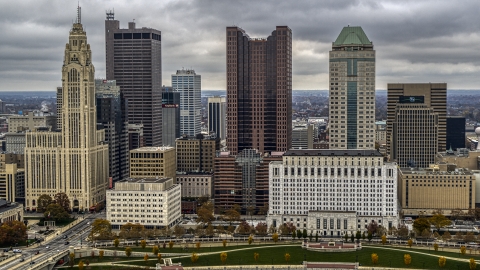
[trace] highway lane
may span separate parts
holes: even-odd
[[[91,245],[91,243],[86,241],[86,239],[91,229],[90,223],[97,218],[101,218],[105,215],[100,214],[89,214],[85,215],[85,219],[63,233],[46,242],[42,242],[40,246],[26,248],[22,249],[22,257],[11,261],[5,264],[0,264],[0,270],[21,269],[27,269],[30,263],[33,262],[32,266],[51,257],[56,254],[67,249],[71,246]],[[65,244],[67,240],[70,244]],[[64,238],[65,235],[68,238]],[[35,253],[39,252],[39,254]]]

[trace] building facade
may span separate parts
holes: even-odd
[[[183,70],[177,70],[176,75],[172,75],[172,87],[180,93],[180,131],[181,135],[195,136],[201,132],[201,75],[197,75],[194,70]]]
[[[332,49],[329,53],[329,94],[330,98],[329,111],[329,119],[330,149],[374,149],[375,132],[375,51],[373,48],[373,44],[368,38],[361,27],[353,27],[349,26],[343,28],[340,34],[332,45]]]
[[[218,137],[199,134],[196,136],[183,136],[176,140],[177,171],[182,172],[213,172],[214,168],[214,162],[216,151],[220,150],[220,140]]]
[[[162,146],[162,89],[161,32],[154,29],[145,27],[137,28],[134,22],[128,22],[128,29],[121,29],[119,21],[114,19],[114,12],[107,12],[105,24],[106,68],[106,80],[115,80],[124,96],[128,101],[128,120],[130,124],[143,124],[144,130],[145,146]]]
[[[16,162],[11,164],[4,164],[4,168],[0,169],[0,199],[2,199],[13,202],[24,202],[25,196],[25,178],[24,169],[17,167]]]
[[[129,150],[140,148],[145,146],[145,141],[143,133],[143,125],[141,124],[130,124],[129,122],[128,127],[128,140]]]
[[[466,121],[465,117],[461,116],[446,116],[446,149],[456,150],[459,148],[466,148],[466,130],[465,132]]]
[[[163,145],[170,146],[175,146],[175,140],[181,136],[180,121],[180,92],[175,90],[171,87],[163,87],[162,98],[162,110],[163,124],[162,131],[163,129],[162,139]]]
[[[11,221],[23,221],[24,213],[24,208],[22,204],[21,204],[0,199],[0,224],[3,224],[4,222]]]
[[[226,27],[226,33],[227,55],[226,59],[227,73],[227,148],[234,156],[245,149],[256,149],[262,152],[285,151],[291,148],[292,128],[292,32],[288,26],[277,26],[270,36],[266,38],[250,38],[240,27]]]
[[[314,125],[310,124],[306,124],[308,125],[298,125],[293,127],[292,132],[292,149],[313,149],[314,135]]]
[[[385,163],[382,156],[376,150],[289,150],[283,156],[283,160],[269,163],[269,188],[270,192],[267,222],[269,226],[274,223],[282,224],[286,221],[292,220],[299,221],[297,228],[317,228],[317,223],[309,224],[310,211],[340,212],[347,216],[352,211],[359,220],[380,221],[379,225],[389,228],[393,226],[398,227],[397,190],[397,167],[395,163]],[[354,229],[366,230],[363,222],[359,222]],[[335,235],[330,236],[342,236],[343,234]]]
[[[169,178],[163,178],[157,179],[153,178],[141,178],[133,179],[129,178],[115,183],[115,188],[106,191],[106,204],[107,208],[106,215],[106,219],[110,221],[113,229],[120,229],[121,226],[129,222],[142,224],[146,229],[160,229],[166,227],[172,228],[181,221],[181,189],[180,185],[174,183],[173,179]]]
[[[387,87],[387,144],[387,155],[391,156],[393,140],[393,125],[396,115],[396,108],[397,104],[422,103],[431,108],[432,108],[434,113],[438,114],[438,151],[442,152],[446,150],[446,122],[447,84],[445,83],[410,83],[406,84],[388,84]]]
[[[438,151],[438,135],[439,125],[438,114],[433,111],[433,109],[422,103],[404,104],[397,104],[395,112],[395,117],[392,124],[392,128],[390,150],[390,160],[396,161],[401,168],[408,167],[413,167],[426,168],[435,161],[435,157]]]
[[[97,79],[95,82],[96,100],[97,122],[97,128],[105,130],[105,140],[108,144],[109,148],[109,177],[111,177],[113,182],[121,180],[129,176],[129,148],[128,131],[127,106],[127,102],[120,90],[115,81],[101,80]]]
[[[144,147],[136,149],[130,151],[130,178],[172,178],[175,183],[176,173],[176,162],[175,147]]]
[[[222,140],[226,140],[226,117],[227,113],[226,106],[226,97],[213,96],[208,98],[208,132],[215,132],[217,136]]]
[[[66,193],[70,200],[70,204],[74,211],[85,209],[105,200],[105,194],[108,182],[108,146],[105,142],[105,130],[97,130],[95,99],[95,87],[94,83],[95,71],[92,61],[92,53],[79,16],[70,31],[69,40],[65,47],[62,71],[62,132],[45,131],[27,132],[26,137],[25,157],[26,197],[26,209],[37,209],[37,199],[44,194],[52,196],[60,192]]]
[[[31,111],[33,112],[28,112],[28,114],[24,116],[23,115],[13,116],[8,117],[8,132],[15,132],[28,130],[33,131],[40,127],[46,127],[53,131],[57,130],[57,121],[56,116],[52,114],[39,111]]]
[[[24,132],[18,132],[16,133],[9,133],[5,134],[5,142],[6,152],[10,153],[23,154],[25,150],[26,142],[26,133]]]
[[[207,197],[211,198],[213,190],[213,175],[210,173],[188,173],[178,174],[177,172],[176,179],[176,183],[181,185],[181,190],[182,198],[192,198]]]

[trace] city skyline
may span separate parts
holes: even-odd
[[[448,2],[426,1],[399,3],[392,1],[373,2],[369,1],[322,2],[308,1],[300,3],[281,2],[277,5],[271,2],[240,4],[232,1],[212,2],[165,1],[153,7],[147,3],[138,2],[134,5],[123,1],[109,1],[105,2],[83,1],[82,5],[86,30],[89,35],[94,53],[93,62],[97,68],[96,74],[100,78],[105,76],[105,42],[103,30],[105,11],[115,9],[115,15],[121,23],[121,28],[127,28],[127,23],[134,20],[140,26],[147,26],[162,31],[164,56],[162,62],[163,84],[170,85],[169,77],[178,67],[193,68],[204,77],[203,89],[222,90],[226,88],[225,43],[223,35],[225,26],[237,25],[246,30],[252,38],[269,35],[271,25],[289,25],[293,33],[293,89],[311,90],[328,89],[328,54],[332,41],[344,26],[362,26],[376,46],[377,55],[377,89],[386,89],[387,83],[422,82],[448,82],[450,89],[478,89],[479,79],[476,75],[480,69],[480,53],[473,44],[478,44],[480,37],[475,26],[480,21],[472,10],[478,10],[480,3],[468,0],[462,5]],[[77,2],[53,1],[22,1],[22,3],[2,3],[0,11],[0,28],[4,34],[0,39],[0,79],[2,83],[0,90],[55,90],[61,83],[57,68],[65,38],[58,34],[68,30],[70,23],[74,19]],[[27,8],[34,5],[37,9]]]

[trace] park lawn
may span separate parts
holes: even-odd
[[[412,247],[413,248],[406,247],[392,246],[387,245],[383,246],[386,248],[399,249],[397,250],[407,251],[407,252],[411,250],[413,251],[426,253],[434,255],[458,258],[468,259],[473,257],[473,258],[477,259],[480,255],[480,250],[475,253],[473,249],[471,255],[469,249],[466,250],[466,254],[465,255],[461,255],[460,248],[455,249],[455,252],[446,251],[442,251],[442,247],[439,247],[439,251],[435,251],[433,247],[430,247],[430,251],[429,249],[423,249]],[[380,245],[370,245],[372,246],[379,247],[383,247]],[[361,247],[367,247],[367,249],[369,245],[364,245]]]
[[[359,251],[342,253],[328,253],[309,251],[305,250],[300,247],[286,246],[270,247],[248,250],[228,251],[227,256],[226,265],[272,265],[284,265],[288,264],[293,265],[298,265],[302,263],[305,255],[307,261],[314,262],[355,262],[357,256],[362,266],[390,267],[403,268],[430,269],[441,269],[438,265],[438,257],[434,257],[426,255],[411,253],[401,250],[383,250],[370,248],[366,247]],[[202,266],[214,266],[223,265],[219,254],[205,255],[199,254],[199,258],[196,263],[192,263],[189,257],[172,258],[173,263],[181,262],[183,266],[187,267]],[[456,269],[457,265],[462,269],[468,269],[468,262],[457,262],[449,259],[443,269]],[[118,263],[123,265],[155,266],[156,261],[150,261],[147,263],[143,261],[133,261],[130,263]],[[407,253],[411,255],[412,261],[410,266],[404,265],[403,256]],[[379,260],[378,265],[373,265],[371,261],[371,253],[377,253]],[[259,253],[259,261],[255,262],[253,256],[254,252]],[[290,261],[287,263],[284,258],[285,253],[290,253]]]
[[[194,252],[199,253],[211,252],[232,250],[240,248],[246,248],[258,246],[272,246],[276,245],[280,246],[286,244],[281,243],[273,244],[266,244],[268,245],[262,244],[260,245],[257,243],[250,245],[244,243],[228,242],[226,247],[221,246],[215,245],[217,246],[212,246],[206,243],[201,245],[200,249],[196,249],[194,244],[190,243],[188,246],[188,250],[183,250],[183,247],[179,247],[178,245],[174,245],[173,249],[168,248],[168,244],[165,250],[161,245],[159,248],[159,253],[190,253]],[[148,254],[153,254],[153,246],[148,246],[144,249],[134,246],[129,246],[132,248],[132,252],[144,252]],[[125,252],[125,247],[109,247],[102,249],[109,250],[116,250],[120,252]],[[181,244],[182,246],[185,244]],[[97,247],[101,249],[101,247]]]

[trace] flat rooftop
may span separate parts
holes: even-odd
[[[293,149],[285,152],[284,156],[365,156],[384,157],[376,150],[361,150],[357,149],[348,150],[316,149],[303,149],[293,150]]]
[[[171,178],[128,178],[115,182],[118,183],[164,183],[167,181],[173,179]]]
[[[132,150],[130,150],[131,154],[133,152],[163,152],[176,149],[173,147],[167,146],[164,146],[160,147],[143,147]]]

